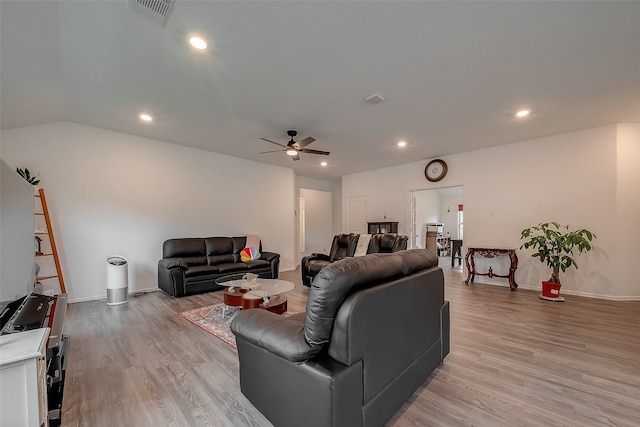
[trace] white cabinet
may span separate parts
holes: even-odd
[[[0,426],[47,426],[47,390],[46,377],[47,373],[46,360],[46,345],[49,334],[49,328],[43,328],[0,336]]]

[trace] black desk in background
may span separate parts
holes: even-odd
[[[461,248],[463,244],[463,240],[461,239],[451,239],[451,248],[452,246],[451,255],[451,267],[454,267],[455,260],[457,259],[458,260],[458,264],[460,267],[462,263]]]

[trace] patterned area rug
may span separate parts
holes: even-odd
[[[229,307],[222,303],[216,304],[183,312],[178,314],[188,321],[213,335],[226,343],[233,348],[237,348],[234,334],[229,330],[229,325],[235,316],[241,311],[241,307]],[[282,315],[286,317],[291,316],[295,312],[287,312]]]
[[[226,343],[236,349],[235,337],[228,327],[233,318],[241,311],[241,307],[229,307],[222,303],[212,305],[179,313],[179,315],[195,325],[203,329]]]

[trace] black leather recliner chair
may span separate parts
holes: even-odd
[[[334,237],[331,248],[330,255],[315,253],[301,259],[301,268],[302,282],[304,286],[310,287],[313,280],[321,269],[331,263],[346,257],[352,257],[355,253],[360,235],[358,234],[339,234]],[[392,233],[372,234],[367,250],[366,254],[379,253],[389,253],[407,249],[408,236]]]
[[[329,264],[344,258],[353,256],[356,249],[358,238],[357,234],[350,233],[348,234],[339,234],[334,236],[329,255],[318,253],[314,253],[306,257],[301,260],[301,272],[303,285],[310,286],[311,282],[321,269]]]
[[[289,317],[283,317],[265,310],[253,309],[240,312],[229,325],[236,338],[239,361],[241,391],[256,408],[277,427],[340,427],[383,426],[402,406],[448,354],[450,325],[449,304],[444,298],[444,277],[436,255],[424,249],[415,249],[386,254],[375,254],[342,259],[323,268],[315,279],[309,293],[305,312]]]
[[[387,233],[383,234],[376,234],[372,236],[368,247],[367,254],[378,253],[391,253],[407,249],[408,236],[391,233]]]

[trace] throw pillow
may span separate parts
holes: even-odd
[[[257,249],[253,247],[245,247],[240,253],[240,255],[242,262],[246,262],[252,260],[259,259],[261,255]]]

